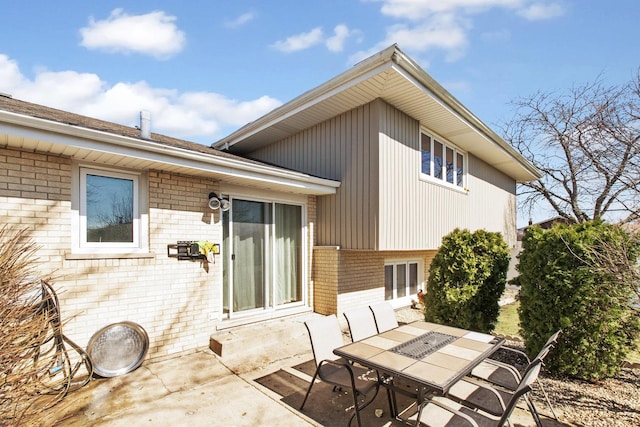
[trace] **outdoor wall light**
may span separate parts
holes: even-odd
[[[227,211],[231,208],[231,204],[229,200],[220,196],[213,192],[209,193],[209,198],[208,205],[210,209],[215,210],[220,209],[223,211]]]

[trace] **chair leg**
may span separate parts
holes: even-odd
[[[535,422],[537,427],[542,427],[542,422],[533,402],[533,401],[530,397],[526,396],[525,397],[525,401],[533,418]]]
[[[300,410],[302,410],[306,402],[312,388],[315,382],[315,380],[318,374],[318,370],[317,368],[308,388],[304,399],[300,407]]]
[[[548,395],[542,383],[543,382],[537,381],[538,384],[543,394],[547,404],[555,420],[558,421],[558,418],[551,403]]]

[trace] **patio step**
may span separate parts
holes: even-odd
[[[275,361],[306,354],[312,357],[310,342],[304,321],[321,315],[309,312],[302,314],[277,319],[258,322],[217,331],[210,336],[210,349],[231,369],[237,373],[246,372],[268,365]]]

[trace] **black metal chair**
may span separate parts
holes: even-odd
[[[395,312],[393,308],[389,302],[384,302],[368,306],[374,316],[375,321],[378,333],[382,333],[395,328],[399,326],[398,322],[395,316]]]
[[[334,355],[332,350],[344,344],[342,333],[336,315],[330,315],[304,322],[310,337],[316,368],[315,372],[300,408],[302,411],[317,377],[325,383],[333,385],[335,390],[345,388],[351,390],[355,408],[354,413],[349,420],[349,426],[355,416],[358,421],[358,425],[362,426],[360,411],[370,404],[376,397],[380,384],[380,379],[372,380],[366,379],[366,375],[370,373],[368,369],[350,364],[345,360]],[[364,401],[359,403],[359,396],[364,396]],[[371,397],[367,399],[367,394],[371,394]]]
[[[527,395],[531,390],[531,384],[536,381],[542,366],[542,360],[535,359],[528,367],[515,391],[507,395],[500,392],[490,387],[484,387],[481,392],[484,393],[482,408],[466,406],[467,402],[460,403],[446,397],[435,397],[422,403],[417,413],[407,419],[417,425],[429,427],[449,427],[453,426],[488,427],[502,426],[507,423],[520,398],[528,399]],[[532,415],[537,426],[542,426],[539,416],[533,407],[529,406]]]
[[[478,378],[511,391],[515,391],[522,378],[521,371],[515,367],[506,363],[491,359],[486,359],[471,371],[471,376]],[[538,359],[543,360],[556,343],[561,332],[560,330],[551,335],[538,354],[534,359]],[[558,420],[547,393],[540,381],[538,381],[538,385],[555,420]],[[505,347],[503,349],[517,354],[524,359],[530,364],[531,362],[526,353],[516,349]]]

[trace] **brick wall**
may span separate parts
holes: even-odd
[[[63,157],[0,148],[0,215],[2,222],[28,228],[30,237],[43,248],[38,251],[38,269],[43,275],[54,274],[53,284],[59,295],[65,334],[84,348],[94,332],[111,323],[127,320],[138,323],[144,327],[150,338],[149,357],[159,357],[207,346],[209,336],[221,316],[219,312],[221,293],[222,263],[219,257],[216,263],[182,261],[167,257],[167,244],[182,240],[207,240],[220,243],[222,238],[219,211],[213,213],[207,206],[207,194],[217,188],[213,180],[154,171],[148,172],[149,194],[150,255],[138,258],[106,258],[78,259],[68,256],[71,249],[71,160]]]
[[[334,313],[339,314],[350,308],[365,306],[382,301],[385,297],[384,282],[384,264],[386,259],[421,259],[423,263],[423,279],[426,283],[430,264],[436,252],[432,250],[426,251],[407,251],[381,252],[373,251],[341,250],[335,247],[315,247],[314,252],[314,270],[313,274],[315,285],[314,293],[315,297],[314,311],[325,315]]]

